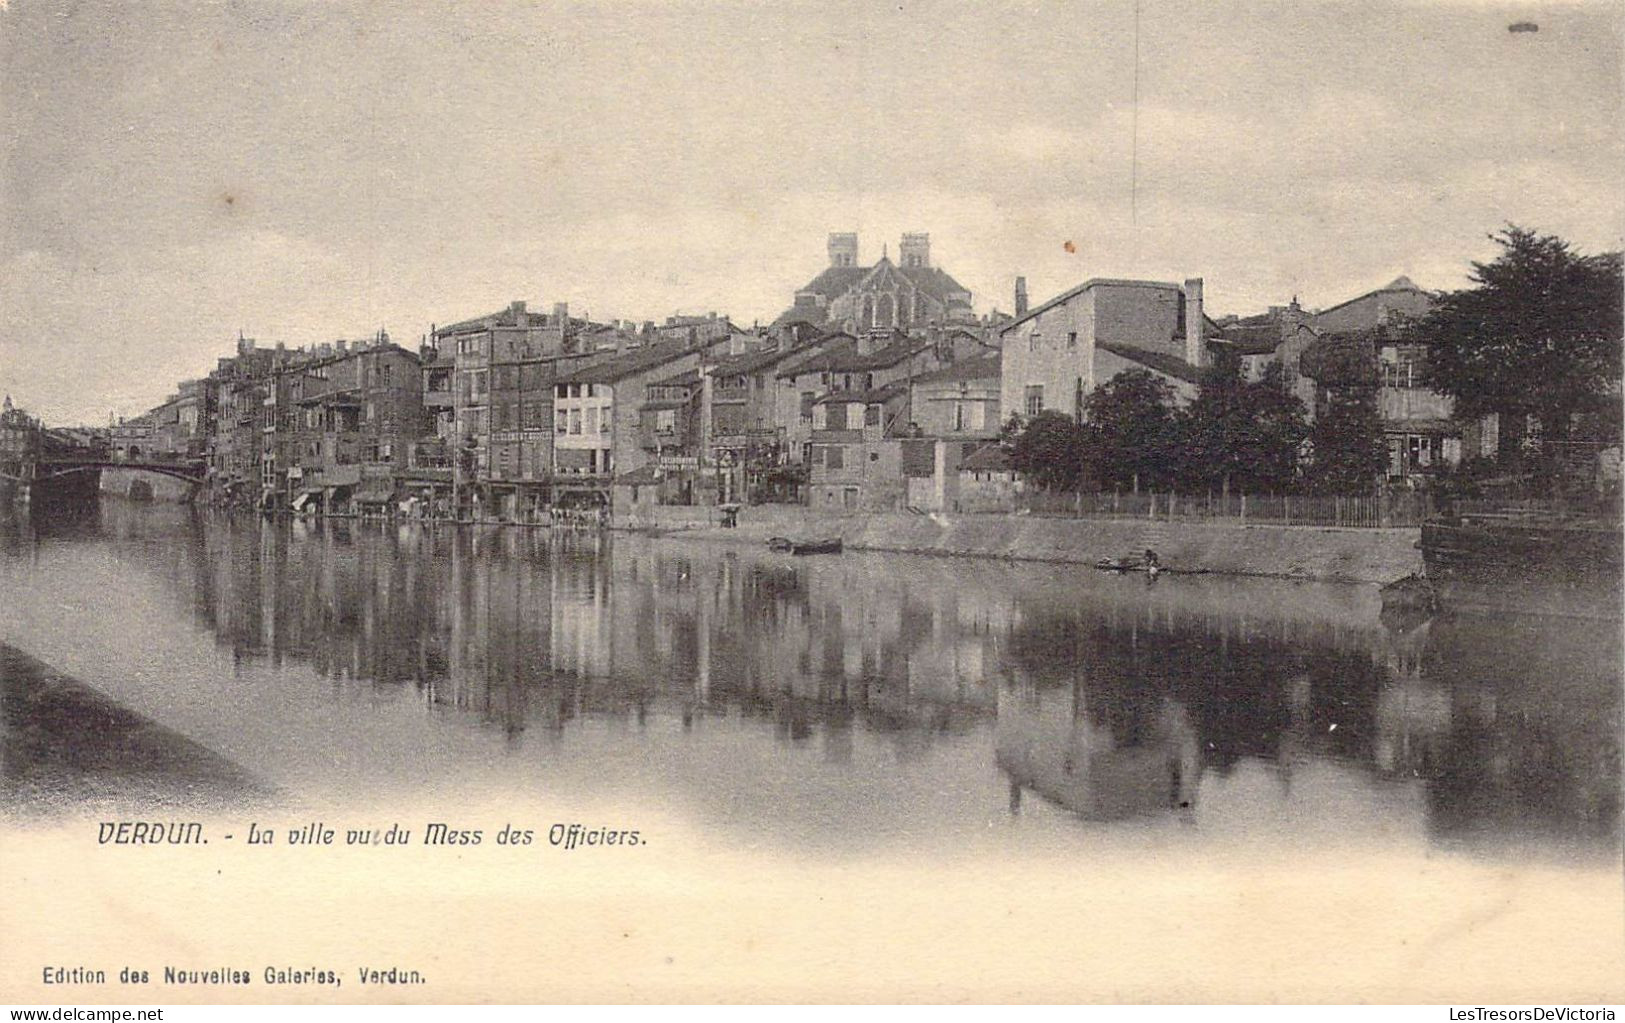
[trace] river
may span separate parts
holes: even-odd
[[[1124,832],[1187,844],[1313,843],[1606,861],[1617,853],[1620,788],[1619,630],[1594,623],[1476,617],[1384,624],[1373,587],[1243,579],[1123,577],[1067,566],[878,554],[798,558],[734,544],[564,531],[325,522],[267,523],[181,508],[110,503],[87,519],[5,534],[0,544],[0,639],[245,769],[290,807],[435,802],[499,804],[521,794],[571,802],[647,798],[698,828],[802,850],[999,841],[1055,843]],[[91,787],[67,771],[16,798],[66,804],[119,797],[117,779]]]

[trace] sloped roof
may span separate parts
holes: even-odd
[[[826,300],[833,300],[870,281],[882,282],[889,276],[894,274],[902,277],[917,290],[947,305],[951,296],[969,291],[948,273],[937,267],[900,267],[885,256],[869,267],[828,267],[796,293],[812,292],[823,296]],[[801,321],[817,324],[825,322],[824,309],[808,310],[792,305],[773,321],[775,326]]]
[[[991,443],[978,449],[960,462],[959,471],[1007,471],[1011,468],[1009,454],[1001,444]]]
[[[849,290],[866,276],[872,268],[852,266],[848,267],[830,266],[797,292],[815,292],[831,299]]]
[[[958,293],[968,293],[969,289],[965,288],[945,271],[936,267],[898,267],[898,272],[908,279],[921,291],[934,296],[946,303],[951,295]]]
[[[1247,325],[1233,324],[1226,327],[1221,335],[1210,340],[1223,344],[1230,350],[1242,355],[1268,354],[1275,351],[1283,341],[1283,337],[1278,326],[1274,324],[1260,325]]]
[[[810,372],[828,371],[833,369],[837,360],[842,356],[856,351],[856,339],[844,334],[832,334],[820,339],[806,347],[821,346],[816,350],[803,352],[808,356],[780,369],[777,376],[781,378],[797,376]]]
[[[1192,366],[1182,358],[1167,353],[1151,351],[1135,346],[1114,342],[1097,342],[1097,347],[1171,377],[1195,384],[1200,381],[1200,369]]]
[[[573,383],[612,383],[621,379],[657,368],[663,364],[698,350],[681,341],[670,341],[645,346],[637,350],[611,357],[582,368],[561,372],[559,377]]]
[[[915,378],[915,384],[955,382],[983,379],[998,379],[1002,372],[1002,361],[999,355],[990,355],[968,359],[964,359],[938,370],[923,374]]]
[[[854,346],[852,353],[838,355],[830,367],[833,372],[853,372],[889,368],[933,346],[929,341],[900,338],[868,355],[858,355]]]
[[[1139,280],[1100,278],[1091,278],[1029,310],[1026,314],[1013,319],[999,327],[999,333],[1003,334],[1080,294],[1091,287],[1102,286],[1141,287],[1162,290],[1182,291],[1181,286],[1175,283]]]
[[[796,352],[798,349],[784,348],[771,348],[730,357],[721,361],[709,370],[711,375],[716,376],[748,375],[772,366]]]
[[[1363,300],[1385,293],[1395,292],[1418,293],[1433,299],[1433,294],[1419,287],[1405,275],[1401,275],[1384,286],[1359,295],[1317,312],[1316,317],[1323,316]]]
[[[865,390],[834,391],[817,399],[813,404],[872,404],[883,403],[904,393],[907,385],[899,383],[892,383],[882,387]]]

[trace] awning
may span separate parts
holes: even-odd
[[[292,502],[292,506],[295,511],[302,511],[306,505],[310,502],[311,498],[316,495],[318,491],[307,489],[299,493]]]

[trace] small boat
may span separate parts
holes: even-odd
[[[795,545],[793,541],[784,537],[776,536],[767,540],[767,545],[770,550],[785,553],[791,552]]]
[[[842,540],[838,537],[821,539],[793,542],[789,552],[795,555],[804,555],[838,553],[842,552]]]
[[[1154,566],[1137,557],[1127,557],[1123,558],[1102,558],[1093,565],[1097,569],[1121,573],[1132,572],[1147,572],[1156,567],[1159,571],[1161,566]]]

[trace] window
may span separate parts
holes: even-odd
[[[485,395],[488,391],[488,374],[484,371],[479,371],[474,374],[474,394],[477,396]]]
[[[802,419],[811,419],[813,414],[813,409],[815,398],[815,393],[810,391],[805,391],[800,393],[800,415]]]
[[[1073,331],[1068,333],[1068,340],[1067,345],[1068,349],[1075,349],[1077,346],[1077,341],[1078,335],[1076,331]]]
[[[1029,351],[1035,352],[1039,350],[1041,334],[1036,329],[1029,334]]]
[[[1042,385],[1028,385],[1025,389],[1025,413],[1029,418],[1039,416],[1044,410],[1044,400],[1043,395],[1044,389]]]
[[[599,432],[598,425],[599,409],[595,407],[591,407],[586,410],[586,423],[585,432],[589,435],[595,435]]]
[[[568,412],[563,409],[557,409],[555,415],[555,427],[556,433],[562,435],[567,434],[568,430]]]
[[[865,412],[865,419],[864,421],[866,426],[878,426],[881,422],[881,416],[882,406],[877,404],[867,405]]]
[[[1413,388],[1421,386],[1421,367],[1415,360],[1403,359],[1397,362],[1386,362],[1382,364],[1382,382],[1384,386],[1394,388]]]
[[[836,445],[826,447],[826,457],[825,462],[828,469],[839,469],[844,468],[844,448]]]
[[[963,402],[956,402],[954,406],[952,431],[963,432],[967,427],[967,421],[968,417],[966,404]]]
[[[671,435],[675,433],[675,410],[669,409],[657,411],[656,433],[660,435]]]
[[[582,417],[580,409],[572,409],[569,413],[570,420],[569,425],[569,433],[572,435],[579,435],[582,431]]]
[[[832,430],[843,430],[848,428],[847,413],[847,405],[840,403],[831,402],[824,406],[826,415],[825,428]]]

